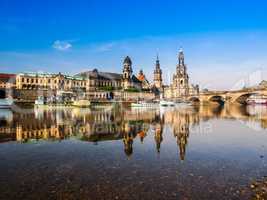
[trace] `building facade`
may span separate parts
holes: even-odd
[[[16,75],[16,89],[23,90],[36,90],[40,89],[47,90],[58,90],[71,91],[80,89],[85,90],[88,88],[88,80],[78,76],[70,76],[64,75],[60,73],[56,74],[42,73],[21,73]]]
[[[141,83],[141,86],[143,90],[148,90],[152,87],[151,86],[144,73],[143,74],[143,70],[140,70],[138,75],[137,78]]]
[[[14,74],[5,74],[1,73],[0,76],[0,89],[11,89],[16,87],[16,75]]]
[[[178,63],[176,67],[176,72],[173,76],[172,82],[171,85],[164,88],[164,98],[171,99],[184,99],[188,97],[188,96],[197,95],[199,94],[199,86],[197,85],[191,85],[189,82],[189,76],[187,72],[187,67],[185,63],[185,58],[184,53],[182,49],[180,49],[178,57]]]
[[[144,99],[151,99],[162,96],[167,99],[182,99],[191,96],[197,96],[199,93],[198,85],[191,85],[189,82],[189,77],[187,71],[187,67],[185,63],[185,58],[183,50],[181,49],[178,56],[178,63],[176,67],[176,72],[173,76],[172,82],[170,86],[164,86],[163,83],[162,72],[158,55],[156,61],[153,76],[153,82],[151,85],[141,69],[139,73],[136,77],[133,73],[132,61],[130,57],[126,56],[122,64],[122,73],[101,72],[96,69],[80,73],[73,76],[66,75],[59,73],[55,74],[47,73],[21,73],[16,75],[0,74],[0,87],[5,89],[10,88],[26,92],[28,93],[22,99],[30,97],[29,92],[36,93],[30,100],[34,99],[38,93],[37,91],[51,91],[55,95],[58,91],[65,92],[78,96],[77,94],[82,95],[88,99]],[[17,92],[18,95],[23,93]]]
[[[17,90],[22,91],[32,91],[32,93],[38,93],[35,91],[52,91],[55,93],[59,91],[65,92],[72,93],[77,96],[77,93],[82,94],[82,96],[88,99],[111,99],[118,98],[116,99],[124,98],[122,99],[131,98],[132,100],[134,94],[136,98],[146,98],[148,95],[150,99],[154,96],[152,94],[149,90],[149,83],[142,72],[142,78],[139,73],[138,78],[133,74],[132,61],[128,55],[123,62],[123,66],[122,73],[101,72],[96,69],[90,71],[86,71],[73,76],[70,76],[59,73],[58,74],[40,73],[20,73],[15,76],[14,86]],[[144,88],[149,94],[144,94],[136,95],[137,92],[142,93]],[[29,96],[28,94],[23,96]]]

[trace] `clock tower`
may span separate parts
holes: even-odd
[[[157,57],[154,73],[154,85],[157,89],[161,90],[159,89],[162,89],[163,84],[162,83],[162,71],[160,67],[160,64],[158,56]]]

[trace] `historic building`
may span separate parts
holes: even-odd
[[[1,73],[0,76],[0,98],[5,98],[11,96],[12,96],[12,92],[15,87],[16,89],[16,75],[14,74],[5,74]]]
[[[155,87],[160,91],[162,91],[163,86],[162,71],[160,67],[160,64],[158,56],[157,57],[154,73],[154,87]]]
[[[16,87],[16,75],[14,74],[5,74],[1,73],[0,76],[0,90],[1,88],[4,89],[11,89]]]
[[[21,73],[16,75],[16,85],[15,83],[17,89],[27,89],[31,90],[38,89],[61,90],[68,91],[78,90],[76,89],[87,91],[108,90],[119,90],[123,89],[126,90],[131,88],[142,89],[142,83],[133,73],[132,67],[132,63],[131,59],[127,56],[124,60],[123,65],[123,70],[122,74],[116,73],[105,72],[101,72],[96,69],[91,71],[83,72],[74,76],[64,75],[60,73],[56,74],[42,73]]]
[[[150,84],[145,75],[143,72],[143,70],[140,70],[138,76],[137,74],[137,78],[141,83],[141,85],[142,89],[149,90],[151,88]]]
[[[54,74],[46,73],[21,73],[16,75],[0,74],[0,88],[13,88],[23,92],[19,92],[16,94],[28,93],[22,99],[28,98],[30,94],[29,92],[36,93],[30,100],[36,99],[37,91],[49,91],[51,95],[53,93],[54,96],[58,91],[72,94],[77,97],[82,95],[84,97],[90,99],[120,99],[124,100],[131,99],[129,100],[140,99],[151,99],[161,96],[168,99],[174,99],[185,98],[191,95],[198,95],[199,91],[198,85],[194,86],[189,83],[189,78],[185,61],[183,50],[181,49],[178,56],[178,63],[176,68],[176,72],[173,76],[172,82],[170,86],[164,86],[163,83],[162,72],[158,55],[156,61],[153,76],[153,83],[150,84],[142,70],[136,75],[133,74],[132,59],[128,56],[126,56],[122,64],[122,73],[118,73],[102,72],[95,69],[91,71],[86,71],[73,76],[65,75],[61,73]]]
[[[88,80],[78,76],[70,76],[64,75],[60,73],[56,74],[42,73],[21,73],[16,75],[16,88],[19,89],[35,90],[39,89],[50,90],[58,90],[71,91],[81,89],[86,90],[88,86]]]
[[[183,99],[191,95],[198,95],[199,93],[199,89],[198,85],[191,85],[189,82],[189,77],[187,71],[187,67],[185,63],[185,58],[184,53],[182,49],[180,49],[178,57],[178,63],[176,67],[176,72],[173,76],[173,78],[172,82],[170,86],[164,88],[164,98],[171,99]]]
[[[123,64],[122,85],[123,89],[129,89],[131,88],[142,89],[142,82],[134,75],[133,74],[132,66],[132,62],[129,56],[127,56],[124,60]]]
[[[150,86],[148,81],[142,71],[137,76],[133,75],[132,62],[128,55],[123,62],[122,73],[118,73],[102,72],[95,69],[91,71],[86,71],[73,76],[64,75],[60,73],[56,74],[42,73],[21,73],[16,75],[14,84],[16,89],[23,92],[18,92],[18,94],[25,94],[20,98],[31,100],[35,99],[38,91],[48,91],[42,94],[45,96],[51,94],[55,95],[59,93],[64,93],[78,98],[80,97],[92,100],[103,99],[101,100],[110,99],[120,99],[124,100],[131,99],[151,99],[155,96],[150,90]],[[31,99],[30,97],[29,90],[33,94]]]

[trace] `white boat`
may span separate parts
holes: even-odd
[[[148,102],[139,102],[135,103],[131,103],[131,107],[150,107],[150,108],[158,106],[158,104],[151,102],[152,103]]]
[[[175,106],[175,103],[171,101],[161,100],[160,102],[160,106]]]
[[[35,99],[35,105],[40,106],[40,105],[44,105],[45,104],[44,101],[44,97],[43,96],[39,96],[37,99],[36,101]]]
[[[9,98],[4,98],[6,99],[0,99],[0,108],[11,108],[11,106],[12,106],[14,102],[13,99]]]
[[[246,102],[247,104],[251,105],[258,104],[267,105],[267,96],[263,95],[259,95],[255,94],[257,95],[253,95],[248,98]]]

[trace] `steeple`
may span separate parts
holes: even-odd
[[[154,83],[155,87],[159,89],[162,88],[162,70],[160,68],[160,63],[158,54],[157,53],[156,65],[155,63],[154,78]]]
[[[179,50],[178,59],[178,63],[176,69],[176,74],[178,75],[187,76],[187,69],[185,64],[185,60],[184,62],[185,58],[183,49],[182,46]]]
[[[184,65],[185,64],[184,61],[184,54],[182,46],[179,51],[179,57],[178,55],[179,65]]]
[[[156,70],[160,70],[160,66],[159,57],[157,53],[156,66]]]

